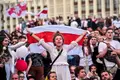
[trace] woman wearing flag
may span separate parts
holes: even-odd
[[[28,33],[30,33],[31,36],[35,38],[35,39],[39,41],[39,44],[43,46],[50,54],[50,56],[53,62],[54,60],[58,55],[58,53],[62,52],[61,53],[61,54],[57,60],[55,62],[52,67],[51,71],[55,71],[57,75],[57,80],[71,80],[71,78],[69,68],[69,64],[67,62],[67,57],[68,51],[69,51],[75,47],[76,45],[77,47],[77,43],[88,33],[86,32],[85,32],[74,41],[73,41],[68,45],[70,46],[65,47],[64,44],[64,38],[62,34],[58,31],[54,34],[53,38],[53,42],[54,46],[52,46],[48,44],[43,40],[45,39],[41,39],[37,36],[29,31],[28,27],[27,29]]]

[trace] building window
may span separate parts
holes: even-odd
[[[82,5],[82,11],[85,11],[85,5]]]
[[[78,0],[74,0],[74,2],[78,2]]]
[[[84,1],[86,0],[81,0]]]
[[[89,10],[93,10],[93,4],[90,4]]]
[[[10,25],[7,25],[7,28],[10,29]]]
[[[93,0],[89,0],[89,3],[93,3]]]
[[[119,8],[119,1],[117,0],[113,0],[114,9],[115,13],[117,13]]]
[[[97,0],[97,7],[99,11],[101,8],[101,0]]]
[[[78,6],[76,5],[74,5],[74,11],[78,11]]]
[[[13,28],[16,28],[16,25],[13,25]]]
[[[106,11],[109,11],[110,5],[110,1],[109,0],[105,0],[105,5]]]
[[[10,19],[10,17],[7,17],[8,22]]]
[[[32,18],[34,18],[33,14],[31,17]]]
[[[28,19],[28,15],[26,15],[25,18]]]
[[[31,7],[31,12],[34,12],[34,7]]]
[[[2,28],[3,29],[4,29],[3,25]]]

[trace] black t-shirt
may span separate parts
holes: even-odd
[[[26,57],[27,64],[29,62],[29,58],[31,58],[32,62],[32,66],[44,66],[42,59],[43,58],[41,54],[37,53],[32,54],[34,53],[30,54]]]
[[[120,80],[120,69],[117,69],[116,73],[113,79],[114,80]]]

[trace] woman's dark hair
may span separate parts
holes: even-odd
[[[62,34],[58,31],[54,34],[53,38],[53,42],[54,46],[56,46],[55,42],[55,38],[58,36],[61,36],[64,44],[64,38]]]
[[[25,74],[21,71],[16,72],[19,74],[17,75],[23,74]]]
[[[107,27],[110,27],[112,24],[112,22],[110,18],[106,17],[106,23],[105,23]]]
[[[102,69],[101,74],[104,72],[108,72],[106,73],[111,74],[111,72],[107,70],[103,70]]]
[[[90,39],[87,35],[88,40],[87,43],[88,53],[91,54],[92,53],[90,45]],[[84,48],[85,45],[83,44],[86,42],[83,41],[82,47],[83,55],[85,53]]]
[[[1,32],[0,30],[0,55],[1,55],[3,51],[5,52],[3,53],[7,53],[6,57],[7,56],[9,56],[9,54],[11,58],[13,56],[11,56],[9,51],[7,46],[6,48],[7,49],[3,50],[4,44],[3,46],[3,42],[5,38],[9,38],[3,29]]]
[[[56,72],[55,71],[51,71],[48,75],[48,79],[50,79],[50,74],[55,73],[56,75]]]
[[[89,71],[91,71],[91,68],[94,66],[97,68],[95,64],[93,64],[89,66]]]
[[[99,77],[93,76],[88,79],[90,80],[97,80],[95,79],[100,80],[97,78]]]
[[[3,46],[4,48],[3,43],[4,39],[7,38],[7,37],[4,32],[2,29],[0,32],[0,55],[3,50]]]
[[[107,28],[106,33],[110,30],[115,31],[111,28]]]
[[[19,36],[18,38],[19,40],[24,38],[25,40],[26,38],[26,37],[22,35],[23,36]]]
[[[75,75],[77,78],[80,71],[81,70],[85,68],[82,66],[77,66],[75,69]]]
[[[30,76],[26,78],[28,79],[26,80],[32,79],[36,80],[34,76]]]

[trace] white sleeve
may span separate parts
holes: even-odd
[[[51,53],[53,48],[51,47],[53,46],[51,46],[44,41],[44,39],[40,39],[39,44],[37,45],[41,45],[50,53]]]
[[[105,43],[101,42],[100,41],[98,48],[98,52],[101,52],[107,48],[107,45]]]
[[[116,49],[120,49],[120,42],[116,41]]]
[[[76,41],[72,41],[70,44],[69,46],[68,44],[67,51],[69,51],[75,47],[79,45],[78,44]]]
[[[8,48],[11,48],[9,49],[14,50],[26,44],[26,42],[18,42],[17,44],[8,46]]]

